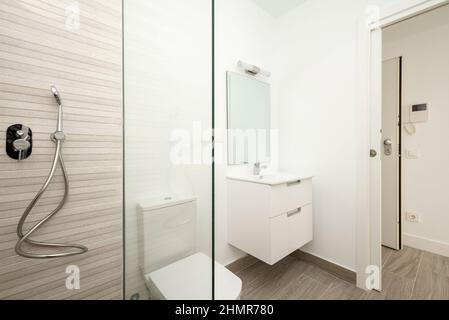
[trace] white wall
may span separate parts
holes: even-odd
[[[273,18],[250,0],[216,0],[216,38],[216,71],[216,95],[215,99],[217,160],[216,169],[215,211],[216,223],[216,259],[223,264],[227,264],[243,256],[242,252],[227,244],[227,193],[226,176],[229,171],[242,170],[250,170],[243,166],[228,167],[226,160],[226,146],[227,110],[226,71],[238,72],[236,64],[239,59],[249,63],[257,65],[273,72],[273,50],[272,46],[275,29]],[[276,75],[267,80],[272,84],[273,102],[276,98],[276,90],[275,85]],[[277,128],[276,106],[273,106],[272,119],[273,127]]]
[[[146,293],[143,279],[138,267],[136,206],[139,201],[147,201],[152,198],[176,194],[194,195],[197,199],[197,218],[198,224],[197,239],[198,249],[209,255],[212,251],[212,166],[207,164],[177,165],[173,163],[170,154],[177,141],[171,141],[173,130],[182,129],[192,135],[194,122],[201,123],[203,130],[211,129],[212,109],[211,77],[212,73],[212,33],[211,5],[209,0],[130,0],[125,2],[125,27],[124,31],[125,43],[125,163],[126,289],[126,299],[138,291],[144,298]]]
[[[408,159],[405,153],[403,170],[404,178],[403,192],[404,200],[404,212],[410,212],[420,215],[420,223],[410,223],[404,220],[405,245],[419,246],[421,248],[449,255],[449,200],[448,196],[449,184],[449,150],[444,146],[449,135],[449,59],[449,41],[449,6],[439,9],[388,28],[383,33],[384,41],[383,50],[385,60],[399,56],[403,56],[403,109],[405,120],[407,120],[408,106],[420,103],[430,103],[430,117],[427,123],[416,124],[417,133],[409,136],[404,129],[403,136],[404,149],[417,150],[420,155],[419,159]]]
[[[279,63],[277,70],[280,74],[280,159],[281,167],[284,171],[299,172],[305,171],[315,173],[314,186],[314,241],[303,249],[353,270],[355,266],[355,244],[357,169],[356,120],[356,98],[357,22],[360,18],[363,7],[352,1],[309,1],[281,19],[278,27],[277,48],[277,56]]]
[[[284,171],[313,172],[316,176],[314,183],[314,241],[303,249],[304,250],[350,269],[356,269],[356,248],[357,188],[364,183],[359,178],[357,169],[363,161],[357,146],[359,131],[358,119],[360,94],[358,90],[362,63],[367,63],[367,57],[360,56],[359,30],[373,13],[381,15],[420,1],[396,0],[381,0],[371,1],[349,0],[340,1],[321,0],[306,2],[280,19],[277,32],[276,54],[279,64],[276,70],[279,74],[279,99],[280,155],[281,167]]]

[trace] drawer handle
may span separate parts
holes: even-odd
[[[288,187],[300,184],[302,183],[302,180],[299,180],[295,181],[287,183],[287,187]]]
[[[194,220],[189,218],[188,219],[182,220],[172,221],[167,223],[166,226],[167,228],[171,229],[180,227],[188,224],[192,222]]]
[[[301,213],[302,209],[303,208],[298,208],[298,209],[291,211],[287,213],[287,217],[289,217],[289,218],[298,214]]]

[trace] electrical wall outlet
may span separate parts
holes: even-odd
[[[420,223],[421,219],[420,221],[420,216],[418,214],[409,212],[407,213],[406,214],[406,218],[408,222],[413,223]]]

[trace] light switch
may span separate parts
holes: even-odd
[[[411,149],[407,149],[406,152],[407,159],[419,159],[421,156],[421,151],[419,149],[415,148]]]

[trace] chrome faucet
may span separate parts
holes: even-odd
[[[255,163],[253,169],[253,174],[256,175],[260,175],[262,171],[262,170],[267,168],[267,165],[262,165],[259,161]]]

